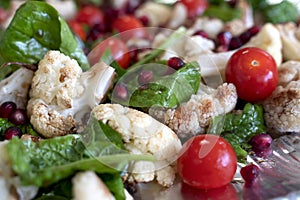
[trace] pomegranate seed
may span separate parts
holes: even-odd
[[[259,134],[252,137],[249,142],[252,147],[252,148],[259,149],[261,150],[266,149],[270,147],[272,142],[272,139],[270,135],[265,133],[261,133],[263,134]]]
[[[113,93],[115,98],[119,99],[120,100],[127,100],[128,98],[128,92],[127,87],[123,84],[118,84],[116,85],[115,85]]]
[[[238,2],[238,0],[228,0],[227,2],[230,7],[235,8]]]
[[[232,34],[230,32],[226,31],[223,31],[218,34],[217,35],[217,43],[220,45],[229,45],[230,41],[232,37]]]
[[[250,164],[241,168],[240,173],[242,177],[245,181],[245,185],[248,186],[252,185],[252,184],[255,180],[259,174],[259,169],[256,165],[252,164]]]
[[[17,109],[10,113],[9,117],[8,115],[8,120],[12,122],[13,124],[17,125],[21,125],[26,123],[27,122],[27,118],[26,111],[23,109]]]
[[[248,29],[249,33],[250,31],[251,36],[253,36],[257,34],[260,30],[260,27],[258,26],[254,26]]]
[[[139,19],[142,23],[144,26],[148,26],[149,24],[149,19],[146,15],[142,15],[144,16],[139,17]]]
[[[257,156],[262,157],[266,157],[272,154],[272,150],[271,146],[272,140],[271,136],[268,134],[267,134],[264,133],[253,136],[250,140],[249,143],[252,147],[252,149]]]
[[[21,137],[22,133],[20,128],[16,127],[10,127],[6,129],[4,133],[4,137],[6,140],[10,140],[14,137]]]
[[[8,118],[9,114],[16,109],[17,106],[16,105],[14,102],[8,101],[9,102],[5,102],[1,104],[0,109],[0,117],[3,118]]]
[[[172,68],[176,70],[177,70],[184,66],[185,64],[185,63],[181,58],[177,57],[172,57],[167,61],[167,65]]]
[[[151,80],[152,82],[153,76],[153,72],[149,70],[144,70],[146,71],[143,71],[139,74],[138,79],[139,86],[140,85],[145,85],[149,83]]]
[[[250,39],[252,36],[250,32],[248,31],[246,31],[242,33],[239,37],[243,44],[247,43]]]
[[[237,49],[238,48],[242,46],[243,44],[240,38],[238,37],[232,37],[229,44],[229,50]]]
[[[209,35],[203,30],[199,30],[197,31],[192,35],[196,36],[199,35],[197,36],[201,36],[205,38],[209,39]]]

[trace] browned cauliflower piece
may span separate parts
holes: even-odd
[[[156,118],[161,121],[175,131],[180,138],[185,138],[190,137],[197,134],[204,133],[207,127],[210,123],[213,117],[218,115],[227,113],[234,109],[237,102],[237,94],[235,86],[232,84],[225,83],[214,89],[204,85],[201,85],[198,94],[192,96],[190,100],[186,103],[182,103],[178,108],[172,109],[162,110],[154,108],[149,111],[150,115]]]
[[[288,61],[280,66],[279,71],[279,79],[277,87],[270,97],[269,97],[263,102],[264,114],[265,121],[268,128],[276,133],[296,132],[300,132],[300,70],[300,62],[296,61]]]
[[[114,76],[114,69],[102,62],[96,64],[84,73],[76,61],[58,51],[49,51],[39,63],[38,69],[33,76],[30,93],[30,100],[28,101],[27,110],[30,121],[35,129],[42,135],[47,138],[69,134],[82,127],[85,120],[88,116],[93,107],[97,106],[102,100],[112,84]]]

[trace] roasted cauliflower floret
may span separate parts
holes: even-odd
[[[276,27],[279,31],[281,38],[283,47],[282,49],[283,59],[286,60],[296,60],[300,61],[299,48],[300,50],[300,29],[295,23],[291,22],[283,24],[277,24]]]
[[[154,108],[149,111],[151,116],[153,116],[168,126],[177,133],[178,136],[183,139],[188,138],[194,135],[204,133],[207,127],[210,123],[213,117],[218,115],[227,113],[234,109],[237,102],[237,94],[235,86],[231,84],[224,83],[216,89],[214,89],[204,85],[201,85],[198,93],[192,96],[188,102],[182,104],[178,107],[174,109],[170,109],[164,110]]]
[[[64,55],[58,51],[49,51],[39,63],[38,69],[33,76],[30,93],[30,99],[27,106],[28,115],[33,126],[39,133],[45,137],[52,137],[64,135],[74,132],[77,129],[82,126],[84,120],[90,112],[93,107],[99,104],[111,86],[114,75],[114,70],[103,62],[95,64],[89,71],[83,72],[76,61]]]
[[[172,185],[175,178],[176,171],[173,167],[173,165],[178,153],[182,146],[180,141],[175,133],[168,127],[153,118],[149,115],[140,111],[117,104],[100,104],[93,109],[92,112],[97,120],[99,120],[109,125],[121,135],[125,146],[129,153],[136,154],[152,154],[155,158],[155,162],[151,162],[141,161],[135,162],[131,168],[132,169],[129,173],[130,178],[138,182],[148,182],[156,179],[158,183],[164,186],[168,186]]]
[[[28,69],[24,68],[20,68],[8,77],[0,81],[0,104],[4,102],[9,101],[15,102],[18,106],[20,108],[26,108],[29,89],[34,72]]]
[[[108,200],[115,200],[114,196],[111,193],[107,187],[103,182],[97,175],[95,172],[91,171],[87,171],[83,172],[80,172],[75,175],[72,179],[73,187],[73,196],[74,196],[73,200],[84,200],[82,199],[91,200],[97,200],[101,199]]]
[[[288,61],[280,66],[278,73],[279,73],[279,79],[277,87],[270,97],[267,98],[263,103],[263,107],[265,112],[264,116],[267,127],[277,133],[296,132],[300,132],[300,77],[300,62],[292,61]]]

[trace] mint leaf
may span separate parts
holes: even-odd
[[[60,16],[58,12],[51,6],[45,2],[37,1],[27,1],[16,12],[13,19],[1,38],[0,53],[1,61],[0,65],[6,62],[20,62],[32,64],[37,64],[49,50],[59,50],[66,55],[77,60],[81,67],[85,70],[89,68],[88,61],[84,53],[67,24]],[[0,69],[0,80],[16,69],[11,68],[11,71]]]

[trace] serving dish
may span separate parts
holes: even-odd
[[[300,135],[295,133],[277,137],[272,143],[272,149],[273,151],[271,155],[264,159],[253,156],[248,156],[248,162],[251,162],[259,166],[259,174],[254,184],[249,187],[246,187],[239,171],[244,164],[239,164],[236,175],[231,185],[235,188],[236,192],[235,198],[247,200],[264,200],[268,199],[281,200],[296,200],[300,198]],[[184,190],[183,187],[188,187],[183,184],[179,178],[175,182],[175,184],[169,188],[163,188],[154,183],[142,184],[137,184],[137,190],[134,195],[134,198],[138,200],[144,200],[157,199],[161,200],[165,199],[180,200],[185,200],[188,196],[189,200],[198,199],[205,199],[204,196],[205,192],[196,194],[189,197],[189,192],[194,192],[193,189]],[[210,195],[211,199],[223,199],[222,195],[226,195],[227,190],[223,190],[218,194],[222,196],[214,195]]]

